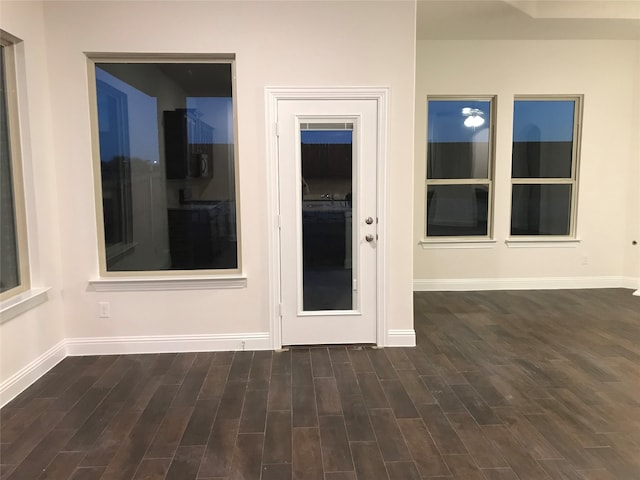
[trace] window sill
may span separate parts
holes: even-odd
[[[43,303],[47,300],[47,292],[52,288],[48,287],[43,287],[39,288],[33,288],[0,303],[0,325],[34,308]]]
[[[419,241],[419,243],[423,249],[464,249],[487,248],[491,248],[495,246],[496,242],[494,239],[461,239],[439,240],[434,240],[427,239]]]
[[[196,290],[242,288],[246,288],[247,284],[247,280],[246,276],[238,275],[232,276],[185,277],[147,278],[103,278],[89,281],[89,289],[98,292],[150,291],[173,291]]]
[[[510,238],[504,241],[506,245],[511,248],[575,248],[581,243],[581,239],[571,238],[561,238],[555,239],[547,237],[543,238],[534,238],[528,237],[523,239],[515,238]]]

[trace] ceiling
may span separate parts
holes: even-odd
[[[418,40],[441,39],[458,39],[462,40],[483,39],[625,39],[640,40],[640,0],[418,0],[417,33]]]

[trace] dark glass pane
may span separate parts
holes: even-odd
[[[573,137],[575,101],[570,100],[548,100],[542,101],[518,100],[514,103],[514,117],[512,167],[512,178],[571,178],[572,174]]]
[[[428,106],[427,179],[489,178],[490,143],[491,103],[487,101],[473,101],[429,100]]]
[[[352,130],[331,131],[305,130],[301,132],[302,176],[302,234],[303,256],[303,311],[352,310],[354,306],[352,282],[353,275],[352,266],[352,175],[353,170],[352,153]]]
[[[488,236],[488,203],[489,195],[488,186],[484,185],[430,185],[427,189],[427,236]]]
[[[231,269],[238,267],[237,251],[234,157],[234,132],[231,67],[230,63],[139,63],[98,63],[96,69],[99,131],[105,238],[108,271],[129,271]]]
[[[9,130],[7,110],[7,98],[5,68],[4,64],[5,60],[4,47],[0,47],[0,178],[0,293],[16,287],[20,284],[19,265],[16,232],[11,159],[11,153],[9,139]]]
[[[526,185],[519,184],[513,185],[512,198],[511,235],[569,235],[570,231],[571,196],[572,185]]]

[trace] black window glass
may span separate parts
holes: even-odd
[[[512,178],[571,178],[572,171],[574,119],[575,102],[571,100],[515,100],[514,105],[512,171]]]
[[[212,269],[237,269],[238,263],[236,212],[234,123],[232,81],[232,66],[230,62],[192,63],[100,63],[95,64],[104,235],[107,271],[205,270]]]
[[[491,105],[489,101],[445,100],[429,100],[428,105],[428,118],[427,179],[438,179],[489,178]]]
[[[568,184],[557,185],[553,184],[514,184],[512,192],[512,202],[511,235],[570,235],[570,221],[572,186]]]
[[[488,185],[431,185],[427,187],[427,236],[486,236],[488,232],[488,212],[489,190]]]
[[[10,290],[20,285],[20,278],[16,231],[14,196],[11,159],[7,105],[7,95],[5,71],[5,54],[4,47],[0,46],[0,182],[0,293]]]

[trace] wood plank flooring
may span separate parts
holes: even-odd
[[[426,479],[485,480],[640,480],[640,299],[627,290],[415,293],[417,348],[376,349],[352,347],[298,348],[285,352],[235,352],[68,357],[0,412],[0,478],[10,480],[248,479],[263,480],[409,480]]]

